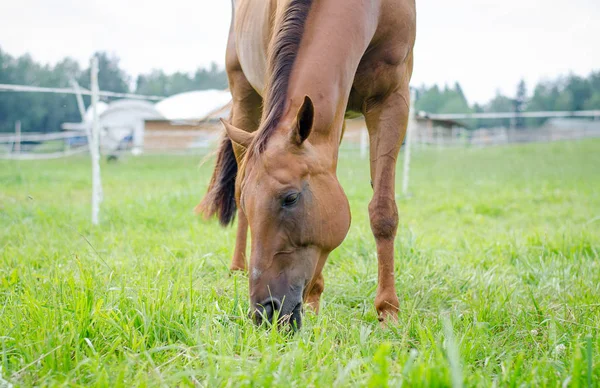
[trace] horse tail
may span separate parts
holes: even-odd
[[[216,164],[205,196],[198,206],[194,209],[197,214],[202,214],[206,219],[216,215],[222,226],[228,226],[233,222],[236,213],[235,184],[238,168],[231,140],[224,134],[217,152]]]
[[[201,214],[207,219],[216,216],[222,226],[228,226],[233,222],[235,217],[237,208],[235,196],[235,184],[238,168],[232,144],[226,133],[224,133],[217,151],[217,155],[215,167],[206,193],[201,202],[196,206],[194,210],[196,214]],[[233,33],[236,0],[231,0],[231,11],[230,34]]]

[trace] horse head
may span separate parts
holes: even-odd
[[[297,328],[302,324],[302,304],[307,298],[330,252],[341,244],[348,231],[350,223],[350,211],[348,201],[335,175],[335,162],[325,157],[311,142],[315,110],[313,102],[306,96],[295,114],[285,115],[272,132],[263,150],[258,142],[259,131],[252,134],[224,122],[229,138],[246,150],[236,182],[236,198],[239,206],[247,217],[251,235],[251,252],[249,264],[250,299],[256,322],[272,321],[277,312],[281,321],[287,321]],[[288,111],[294,113],[293,104]]]

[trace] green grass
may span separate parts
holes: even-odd
[[[462,382],[465,386],[599,386],[600,378],[600,140],[476,149],[456,149],[414,152],[410,199],[399,198],[401,223],[396,241],[396,277],[401,306],[398,326],[380,329],[373,306],[376,286],[376,257],[366,209],[371,195],[367,162],[346,151],[341,154],[339,177],[349,197],[353,215],[352,226],[344,244],[332,254],[324,270],[325,285],[320,316],[308,313],[302,331],[295,336],[255,327],[248,319],[247,276],[227,272],[235,233],[194,217],[191,211],[206,189],[212,163],[199,167],[200,157],[133,157],[102,166],[105,197],[99,227],[90,227],[90,161],[83,157],[52,161],[0,162],[0,388],[5,380],[17,386],[44,385],[112,386],[388,386],[448,386]]]

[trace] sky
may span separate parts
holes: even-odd
[[[437,84],[450,86],[459,81],[470,103],[489,101],[498,91],[514,96],[519,79],[525,79],[530,92],[538,81],[572,73],[586,76],[591,70],[600,70],[600,0],[417,0],[417,40],[415,48],[415,65],[411,85],[416,86]],[[17,1],[0,1],[0,48],[14,56],[30,53],[36,61],[53,64],[69,55],[86,66],[93,52],[102,50],[118,56],[124,69],[135,78],[139,74],[159,68],[169,73],[177,71],[191,72],[200,66],[207,66],[212,62],[223,65],[225,47],[231,15],[229,0],[172,0],[159,2],[144,0],[21,0]]]

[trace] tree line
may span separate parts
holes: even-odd
[[[210,89],[227,89],[227,79],[225,71],[214,64],[207,68],[199,68],[192,74],[177,72],[173,74],[167,74],[159,70],[140,75],[134,81],[120,66],[120,59],[103,51],[94,54],[98,59],[99,70],[98,81],[100,90],[125,93],[166,96],[188,91]],[[40,93],[0,92],[0,132],[13,132],[16,120],[20,120],[23,132],[52,132],[60,130],[61,124],[65,122],[80,122],[81,118],[74,95]],[[71,88],[73,79],[82,87],[90,89],[90,67],[81,67],[77,61],[67,57],[52,66],[36,62],[29,54],[14,58],[0,48],[0,84],[14,84],[45,87]],[[85,106],[89,106],[90,98],[84,95]]]
[[[595,71],[584,77],[573,75],[562,76],[538,83],[530,96],[524,81],[520,82],[513,96],[507,96],[498,92],[487,104],[469,104],[459,83],[455,83],[452,87],[424,86],[416,88],[416,110],[434,113],[506,112],[547,111],[567,111],[600,109],[600,71]],[[199,68],[193,73],[177,72],[170,75],[159,69],[139,76],[134,80],[120,66],[119,58],[104,52],[97,52],[99,67],[99,86],[101,90],[117,92],[132,92],[138,94],[168,96],[186,91],[210,89],[224,89],[228,86],[225,70],[213,64],[208,68]],[[58,131],[63,122],[77,122],[81,120],[74,95],[34,93],[0,92],[0,132],[12,132],[16,121],[21,120],[23,131],[45,132]],[[53,66],[38,63],[29,54],[14,58],[0,48],[0,83],[50,87],[70,88],[72,80],[76,80],[80,86],[90,89],[90,66],[84,68],[76,61],[67,57]],[[512,123],[507,119],[491,120],[472,120],[464,123],[470,127],[516,126],[523,127],[543,124],[543,119],[520,119]],[[84,97],[87,107],[90,97]]]
[[[520,81],[515,92],[514,96],[507,96],[497,91],[495,97],[485,104],[469,104],[459,83],[455,83],[453,87],[446,86],[442,89],[436,85],[430,87],[422,86],[416,89],[416,95],[415,108],[419,111],[423,111],[431,113],[475,113],[555,111],[600,110],[600,71],[593,71],[587,77],[583,77],[571,74],[540,82],[535,86],[533,93],[529,95],[524,80]],[[511,124],[518,128],[542,125],[545,119],[541,118],[527,119],[519,118],[512,124],[509,119],[470,120],[466,125],[477,128],[484,127],[511,126]]]

